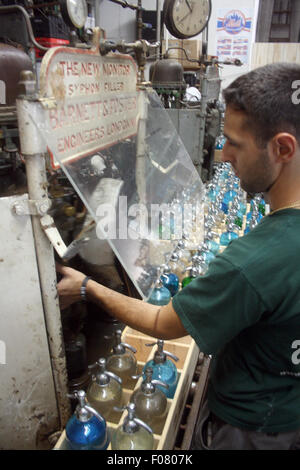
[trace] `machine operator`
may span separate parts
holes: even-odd
[[[200,411],[192,445],[193,449],[287,450],[300,449],[300,273],[299,265],[300,241],[300,109],[299,88],[300,66],[295,64],[279,63],[261,67],[236,79],[224,92],[226,107],[224,134],[227,140],[223,150],[223,162],[230,162],[244,190],[250,193],[263,193],[271,208],[271,212],[250,233],[234,241],[211,262],[207,274],[198,278],[174,296],[168,305],[159,307],[128,297],[104,287],[91,279],[86,282],[84,274],[71,268],[58,266],[58,270],[63,276],[57,286],[62,309],[81,299],[80,292],[83,284],[88,299],[98,305],[120,321],[131,327],[156,338],[173,339],[189,334],[194,338],[201,351],[212,356],[209,384],[206,403]],[[212,440],[208,447],[206,432],[209,421],[212,429]]]

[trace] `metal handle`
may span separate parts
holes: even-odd
[[[133,375],[130,377],[134,380],[137,380],[143,376],[143,374],[139,374],[137,375]]]
[[[177,362],[179,359],[178,357],[173,354],[169,352],[164,350],[163,352],[168,356],[173,359],[173,360]]]
[[[109,40],[104,39],[100,39],[99,43],[100,47],[100,51],[101,55],[105,55],[111,51],[116,51],[123,53],[127,53],[133,50],[137,54],[142,52],[145,54],[149,52],[154,49],[156,49],[160,46],[160,42],[152,43],[147,42],[149,41],[143,40],[138,40],[132,43],[127,43],[123,40],[116,42]]]
[[[99,421],[103,423],[104,424],[106,424],[106,422],[104,418],[93,408],[89,405],[85,405],[84,409],[85,408],[86,409],[95,416],[99,419]]]
[[[115,411],[119,411],[121,412],[127,410],[128,414],[125,418],[123,424],[123,426],[130,426],[132,430],[132,426],[130,423],[134,423],[138,426],[142,427],[146,430],[152,435],[153,433],[152,429],[145,423],[139,419],[135,417],[135,414],[136,406],[133,402],[129,402],[128,405],[120,408],[115,406],[114,409]],[[136,431],[138,430],[137,428]]]
[[[154,380],[151,381],[151,383],[155,385],[159,385],[167,389],[169,389],[169,385],[159,380],[154,379]]]
[[[122,379],[118,376],[112,372],[108,371],[105,371],[106,376],[107,375],[111,378],[116,381],[121,385],[122,385]]]
[[[48,48],[43,46],[37,42],[34,36],[34,35],[31,23],[30,18],[26,10],[22,6],[18,5],[12,5],[8,6],[1,6],[0,8],[0,14],[2,13],[1,12],[6,13],[8,13],[12,11],[17,11],[21,12],[25,19],[28,34],[31,41],[33,45],[42,51],[47,51],[50,49]]]
[[[105,371],[106,365],[106,359],[104,358],[100,358],[99,360],[94,363],[90,365],[88,365],[88,373],[91,374],[92,369],[96,368],[97,367],[101,367],[99,368],[103,370],[101,371]]]
[[[161,352],[170,357],[175,361],[177,362],[179,359],[178,357],[167,351],[163,350],[159,352]],[[163,342],[163,340],[158,340],[158,341],[154,343],[150,343],[144,344],[147,346],[153,346],[157,345],[162,348]],[[187,268],[187,270],[190,269],[192,268]]]
[[[67,248],[66,251],[63,256],[63,260],[65,261],[69,261],[69,260],[77,255],[82,246],[86,245],[87,243],[90,239],[89,237],[85,237],[85,238],[74,240],[71,243]]]
[[[218,233],[214,231],[212,231],[210,232],[213,237],[218,237]]]
[[[81,408],[86,410],[98,418],[99,421],[105,424],[106,424],[106,422],[104,418],[93,408],[89,405],[86,399],[86,395],[85,391],[81,390],[75,390],[74,392],[70,394],[68,392],[67,396],[70,398],[76,398],[79,402],[79,406],[80,404]]]
[[[122,412],[126,410],[126,407],[125,406],[123,407],[114,406],[113,409],[113,410],[118,412]]]
[[[122,379],[118,376],[112,372],[106,370],[106,359],[104,358],[100,358],[98,361],[93,364],[89,365],[88,366],[88,373],[90,374],[93,372],[90,371],[96,367],[99,367],[100,369],[100,373],[97,375],[102,375],[107,376],[116,381],[121,385],[122,385]],[[93,373],[92,377],[92,380],[95,381],[97,377]]]
[[[137,351],[134,347],[126,343],[122,343],[124,342],[120,343],[121,345],[130,350],[134,353],[138,352]]]
[[[138,418],[134,418],[133,421],[137,424],[142,427],[146,430],[152,435],[153,433],[152,429],[145,423],[139,419]]]
[[[93,369],[99,364],[95,363],[91,365],[88,365],[88,373],[89,375],[92,374],[92,369]]]

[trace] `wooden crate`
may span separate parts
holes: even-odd
[[[179,378],[175,394],[173,399],[167,399],[167,408],[168,412],[164,421],[156,425],[154,432],[154,450],[172,450],[174,446],[177,433],[188,394],[199,355],[199,349],[190,335],[182,338],[170,341],[165,341],[164,345],[164,349],[176,355],[179,359],[176,365],[179,374]],[[146,362],[153,358],[157,346],[150,348],[145,344],[155,342],[155,338],[143,334],[126,326],[123,332],[122,340],[136,348],[137,350],[136,356],[138,365],[138,373],[140,374]],[[115,412],[111,420],[107,422],[108,431],[112,433],[122,422],[127,413],[126,411],[122,413]],[[133,381],[126,389],[123,389],[123,405],[128,403],[132,394],[141,384],[143,378],[139,378],[137,381]],[[65,432],[63,431],[53,450],[68,450]],[[109,446],[108,450],[112,449]]]
[[[218,149],[217,148],[214,152],[214,162],[219,163],[223,162],[222,161],[222,150]]]

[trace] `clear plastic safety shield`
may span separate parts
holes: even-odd
[[[157,278],[157,268],[168,261],[174,247],[183,237],[188,238],[191,248],[199,244],[199,226],[201,222],[201,202],[203,184],[172,123],[157,94],[150,88],[138,89],[136,85],[136,66],[131,57],[112,53],[103,57],[96,53],[84,52],[73,49],[54,48],[45,55],[41,71],[41,93],[36,112],[31,115],[43,136],[52,159],[53,166],[62,168],[86,206],[95,222],[97,237],[107,240],[143,299],[148,300]]]

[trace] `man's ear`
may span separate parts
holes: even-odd
[[[297,141],[295,137],[291,134],[286,132],[276,134],[269,143],[269,149],[275,161],[285,163],[289,163],[295,155],[297,147]]]

